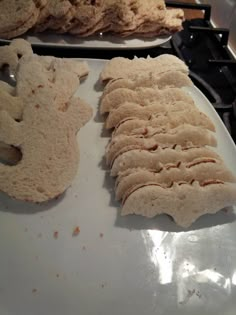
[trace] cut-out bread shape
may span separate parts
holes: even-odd
[[[127,78],[133,79],[138,76],[142,76],[142,73],[145,77],[147,73],[151,73],[156,76],[163,74],[169,71],[179,71],[183,73],[188,74],[189,72],[188,68],[183,61],[176,57],[172,55],[166,54],[153,58],[149,57],[145,58],[135,58],[131,60],[122,57],[118,57],[111,59],[113,60],[108,61],[101,73],[100,77],[101,81],[108,81],[112,79]]]
[[[136,34],[140,37],[154,37],[167,34],[169,35],[182,29],[182,23],[184,19],[184,12],[179,9],[167,9],[164,0],[121,0],[117,1],[105,0],[94,1],[82,0],[23,0],[19,1],[14,0],[1,0],[0,11],[3,15],[0,24],[0,34],[2,38],[9,39],[23,34],[28,31],[37,33],[50,30],[49,31],[56,33],[69,33],[78,36],[88,36],[94,34],[109,32],[116,36],[122,37]]]
[[[138,104],[127,102],[123,103],[119,108],[112,110],[109,114],[106,120],[105,127],[108,129],[115,128],[119,123],[125,119],[132,118],[137,118],[147,120],[151,119],[152,116],[163,114],[170,112],[175,112],[187,110],[195,110],[196,108],[194,103],[189,103],[182,101],[177,101],[170,103],[160,103],[157,101],[145,106],[141,106]]]
[[[199,126],[210,130],[215,132],[215,127],[214,125],[208,116],[196,109],[192,109],[190,110],[186,109],[186,110],[171,112],[171,111],[151,116],[148,120],[130,117],[123,120],[117,125],[113,132],[113,135],[117,135],[124,134],[128,135],[132,133],[133,130],[140,128],[145,128],[149,126],[155,128],[159,128],[163,127],[171,129],[179,126],[183,124],[187,124],[195,126]]]
[[[78,146],[76,140],[76,132],[91,118],[91,108],[84,102],[76,98],[70,100],[68,107],[66,111],[59,111],[53,104],[43,105],[38,102],[31,104],[27,104],[24,109],[22,122],[17,122],[5,111],[0,111],[0,141],[13,146],[20,148],[22,155],[21,162],[14,166],[0,165],[0,190],[17,199],[34,202],[42,202],[56,197],[64,192],[70,185],[77,172],[79,157]]]
[[[217,153],[209,148],[205,147],[196,147],[192,146],[188,147],[174,146],[163,147],[156,145],[155,150],[151,149],[146,149],[141,146],[132,146],[124,148],[118,152],[113,157],[110,161],[111,171],[111,176],[117,176],[119,173],[132,168],[144,168],[148,170],[154,171],[158,171],[162,168],[162,164],[184,162],[190,162],[197,158],[213,158],[218,160],[222,160]]]
[[[159,89],[174,88],[180,88],[186,86],[192,86],[193,84],[190,78],[185,74],[179,71],[170,71],[160,75],[153,75],[152,72],[146,75],[141,76],[134,79],[130,79],[120,78],[109,81],[105,87],[103,93],[102,98],[113,91],[119,88],[125,88],[133,90],[140,87],[154,87]]]
[[[41,102],[45,103],[52,102],[56,102],[58,108],[63,107],[67,101],[76,91],[80,83],[80,78],[88,74],[88,65],[84,62],[77,62],[53,57],[35,56],[37,55],[22,57],[19,67],[19,70],[16,75],[17,84],[16,89],[16,94],[24,100],[24,102],[29,102],[36,98],[40,98]],[[45,96],[41,91],[45,89],[50,89],[50,92]],[[32,71],[34,75],[32,78]]]
[[[0,47],[0,69],[4,66],[8,66],[11,74],[15,75],[19,61],[23,56],[28,55],[32,55],[33,53],[31,46],[28,42],[23,39],[18,38],[18,39],[13,40],[8,46],[4,46]]]
[[[0,37],[7,39],[11,38],[16,37],[24,33],[33,26],[36,22],[40,12],[40,2],[31,0],[22,0],[21,2],[17,1],[9,0],[2,0],[0,3],[1,20],[0,21]]]
[[[162,24],[156,23],[144,23],[142,24],[136,29],[135,34],[137,34],[140,36],[147,36],[148,33],[148,37],[153,36],[155,36],[155,34],[164,35],[168,34],[172,32],[178,32],[179,30],[179,25],[181,25],[182,21],[184,18],[184,12],[180,9],[170,9],[172,10],[167,10],[166,13],[165,18]],[[130,32],[125,32],[125,36],[133,34]]]
[[[67,0],[60,0],[62,1],[54,0],[49,0],[51,1],[47,1],[47,3],[41,11],[39,17],[35,26],[35,31],[37,32],[41,32],[49,28],[53,28],[55,22],[59,23],[60,20],[64,21],[63,20],[63,19],[71,8],[72,4]]]
[[[162,168],[158,171],[150,171],[146,169],[129,169],[123,172],[119,173],[116,183],[116,198],[119,200],[125,197],[126,192],[137,185],[145,184],[149,182],[170,186],[172,182],[176,182],[183,181],[190,182],[194,180],[198,181],[200,184],[208,179],[216,180],[220,180],[228,182],[236,182],[236,178],[226,167],[222,162],[222,160],[218,160],[213,158],[206,158],[204,157],[195,159],[190,162],[181,162],[175,163],[163,164]]]
[[[182,89],[176,88],[169,88],[161,90],[157,88],[151,88],[147,87],[141,88],[142,87],[132,90],[125,88],[120,88],[113,91],[108,94],[101,100],[100,111],[102,113],[109,112],[113,110],[118,108],[125,102],[137,103],[141,106],[147,106],[157,100],[160,103],[166,104],[170,104],[178,101],[182,101],[186,103],[192,104],[193,102],[192,98],[186,93]]]
[[[150,136],[146,136],[141,134],[124,135],[120,135],[113,137],[110,143],[107,148],[106,155],[108,161],[112,160],[115,154],[124,148],[130,146],[139,146],[143,148],[152,148],[158,145],[166,146],[171,145],[177,144],[183,146],[187,146],[191,144],[197,146],[206,146],[204,145],[212,146],[216,146],[216,138],[211,132],[206,129],[205,130],[200,127],[188,125],[182,125],[163,133],[160,129],[152,132]]]
[[[100,113],[107,113],[105,124],[105,128],[113,130],[111,139],[106,149],[105,155],[107,164],[110,168],[110,176],[117,177],[115,187],[116,199],[122,200],[121,215],[133,214],[142,215],[150,218],[163,213],[172,216],[176,223],[183,227],[187,227],[201,216],[207,213],[214,213],[225,207],[236,204],[236,177],[226,166],[216,151],[217,143],[214,124],[210,118],[198,109],[192,96],[192,82],[188,77],[188,68],[177,57],[163,55],[156,58],[135,58],[131,60],[123,58],[114,58],[106,64],[100,76],[101,80],[107,83],[100,101]],[[178,12],[171,12],[170,17],[175,15],[178,20]]]
[[[144,1],[138,0],[134,1],[126,0],[121,0],[119,1],[110,1],[112,5],[111,4],[111,8],[113,15],[113,22],[111,26],[111,30],[122,35],[123,36],[131,34],[138,31],[141,25],[160,23],[163,24],[165,20],[165,13],[166,15],[164,0],[157,0],[159,1],[153,0]]]
[[[136,186],[128,195],[123,204],[121,212],[122,215],[135,214],[151,218],[162,213],[170,215],[179,226],[186,228],[188,227],[201,216],[205,214],[213,214],[224,208],[232,205],[236,203],[236,185],[232,183],[228,183],[223,181],[213,180],[209,180],[199,185],[199,182],[185,183],[187,182],[174,183],[172,187],[168,188],[162,186],[154,183],[150,183],[146,185]]]
[[[0,190],[17,199],[34,202],[43,202],[56,197],[64,192],[70,185],[77,172],[79,160],[79,152],[76,135],[79,130],[92,116],[92,109],[82,100],[74,95],[79,85],[81,77],[88,74],[88,65],[84,63],[51,57],[44,57],[22,52],[24,54],[19,58],[15,74],[16,82],[16,87],[12,87],[2,81],[0,85],[0,160],[5,163],[0,165]]]

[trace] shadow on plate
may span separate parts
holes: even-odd
[[[0,212],[5,212],[17,214],[29,214],[31,215],[40,212],[48,211],[49,210],[56,207],[61,201],[65,198],[66,192],[65,192],[55,199],[42,203],[39,204],[21,201],[16,200],[9,197],[5,194],[4,193],[0,193]]]
[[[132,230],[157,230],[171,232],[185,232],[203,229],[222,225],[231,223],[236,220],[236,215],[234,212],[233,207],[229,207],[222,210],[214,214],[205,215],[201,217],[188,228],[186,229],[179,227],[170,216],[166,215],[160,215],[150,219],[140,216],[133,215],[125,216],[120,216],[120,210],[117,210],[117,215],[115,223],[115,226],[121,228]]]
[[[209,228],[222,225],[231,223],[236,221],[236,212],[234,207],[229,207],[224,209],[220,211],[215,214],[211,214],[205,215],[201,217],[188,228],[186,229],[179,227],[174,221],[171,216],[165,215],[159,215],[151,219],[136,215],[121,216],[120,212],[121,206],[121,202],[118,202],[115,198],[115,178],[111,177],[108,167],[106,165],[105,156],[99,164],[99,167],[106,171],[104,178],[103,187],[107,189],[110,193],[110,197],[109,206],[117,210],[117,214],[114,226],[130,230],[157,230],[171,232],[185,232]]]

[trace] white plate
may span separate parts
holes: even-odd
[[[46,205],[33,205],[14,201],[2,194],[0,200],[0,315],[100,315],[165,315],[209,315],[236,314],[236,231],[235,210],[202,217],[187,231],[178,228],[170,218],[163,215],[152,220],[133,216],[121,218],[112,193],[114,185],[113,181],[105,171],[103,157],[108,138],[103,131],[103,122],[97,111],[100,86],[97,82],[98,76],[104,65],[104,61],[88,60],[91,71],[87,80],[81,86],[77,93],[94,107],[94,117],[79,133],[81,157],[79,173],[72,186],[63,197]],[[215,125],[218,142],[217,151],[223,156],[228,167],[236,174],[236,148],[221,121],[207,99],[195,88],[188,88],[198,107],[211,117]],[[81,231],[77,237],[72,237],[72,230],[78,225]],[[58,230],[58,239],[54,239],[53,232]]]
[[[28,34],[21,37],[25,39],[35,46],[44,47],[48,47],[86,49],[120,49],[124,50],[131,49],[143,49],[150,48],[162,45],[170,40],[171,36],[162,36],[155,38],[138,38],[134,37],[126,38],[120,38],[116,36],[107,34],[99,36],[92,36],[88,38],[78,38],[74,36],[68,35],[60,35],[45,33],[40,34]],[[9,40],[0,39],[0,43],[9,43]]]

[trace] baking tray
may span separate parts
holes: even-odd
[[[52,34],[46,32],[44,33],[35,35],[30,33],[22,36],[21,37],[30,42],[33,46],[42,47],[59,48],[82,49],[107,49],[111,50],[118,49],[124,50],[133,49],[144,49],[156,47],[164,44],[170,40],[171,36],[161,36],[154,38],[139,38],[135,37],[123,38],[113,35],[104,34],[89,37],[85,38],[81,38],[66,34],[62,35]],[[0,43],[5,44],[11,42],[8,40],[0,39]]]
[[[209,315],[236,314],[236,208],[231,208],[213,215],[207,215],[201,218],[187,230],[180,229],[169,217],[164,215],[151,219],[135,216],[121,217],[113,195],[114,180],[110,177],[105,165],[103,156],[110,136],[103,128],[103,119],[98,113],[98,101],[102,88],[97,78],[105,64],[103,60],[88,60],[90,75],[79,88],[78,94],[93,106],[94,111],[93,118],[78,134],[81,158],[79,172],[71,187],[59,199],[43,205],[34,205],[15,201],[2,194],[0,196],[0,314],[35,315],[50,314],[65,315],[121,315]],[[202,93],[195,87],[185,88],[191,95],[200,109],[210,116],[215,125],[218,142],[217,150],[224,159],[227,166],[236,174],[236,147],[216,112]],[[76,225],[81,229],[77,236],[71,236]]]

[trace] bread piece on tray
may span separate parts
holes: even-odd
[[[146,106],[141,106],[137,104],[128,102],[124,103],[118,108],[111,111],[108,116],[105,123],[105,127],[108,129],[113,128],[120,124],[124,119],[133,118],[137,118],[145,120],[151,119],[151,117],[162,114],[164,115],[169,112],[178,113],[179,111],[190,110],[197,110],[196,105],[192,102],[177,101],[172,103],[161,103],[157,102],[150,103],[150,104]]]
[[[151,116],[150,118],[146,120],[139,118],[134,118],[130,117],[123,120],[118,124],[113,132],[113,135],[125,134],[128,135],[132,133],[134,129],[142,128],[145,130],[146,127],[161,128],[167,128],[171,129],[179,126],[183,124],[189,124],[195,126],[199,126],[210,130],[215,132],[215,127],[213,123],[209,117],[202,112],[197,109],[186,109],[178,111],[173,112],[171,111],[162,113]]]
[[[161,89],[172,88],[180,88],[186,86],[192,86],[193,84],[190,78],[185,74],[181,72],[177,71],[169,71],[161,75],[152,75],[152,73],[138,77],[132,80],[130,79],[115,79],[108,82],[104,89],[102,97],[103,98],[108,94],[113,91],[119,88],[125,88],[133,90],[140,87],[149,87]]]
[[[108,94],[101,100],[100,109],[101,113],[109,112],[114,109],[116,109],[125,102],[129,102],[136,103],[142,106],[150,105],[150,103],[157,102],[161,103],[166,104],[172,103],[176,101],[182,101],[188,103],[194,103],[190,95],[181,89],[179,88],[167,88],[161,90],[157,88],[151,88],[146,87],[142,88],[139,88],[132,90],[125,88],[120,88],[113,91]]]
[[[210,180],[200,184],[196,181],[190,183],[184,182],[174,183],[172,187],[166,188],[154,183],[150,183],[143,186],[136,186],[128,195],[124,201],[121,213],[122,215],[135,214],[142,215],[151,218],[159,214],[165,213],[173,217],[173,218],[177,224],[185,228],[189,227],[191,224],[201,216],[205,214],[213,214],[224,208],[232,205],[236,203],[236,184],[215,180]]]
[[[135,57],[134,59],[130,60],[126,58],[120,57],[113,58],[112,60],[108,61],[100,75],[101,81],[108,81],[112,79],[124,78],[128,78],[132,79],[142,75],[146,76],[147,73],[151,73],[154,75],[160,75],[169,71],[179,71],[183,73],[188,74],[189,72],[188,68],[185,63],[178,58],[172,55],[166,54],[153,58],[149,57],[145,58],[139,58]]]
[[[162,166],[160,164],[174,163],[183,162],[190,162],[197,158],[205,157],[210,158],[214,158],[218,160],[222,160],[216,152],[211,149],[207,147],[198,147],[194,146],[184,147],[173,145],[175,146],[167,146],[163,147],[156,145],[156,147],[152,149],[150,148],[149,150],[139,146],[133,147],[128,147],[124,150],[116,154],[113,159],[109,160],[111,167],[111,176],[117,176],[119,173],[132,168],[144,168],[150,170],[156,171],[160,170]]]
[[[159,171],[152,171],[145,169],[129,169],[123,172],[119,173],[116,183],[116,197],[118,200],[122,198],[126,198],[126,193],[135,186],[145,184],[149,182],[160,184],[167,187],[171,185],[173,181],[174,182],[183,181],[191,182],[192,180],[196,180],[201,183],[209,179],[220,180],[228,182],[236,182],[236,178],[226,167],[222,161],[213,158],[209,158],[201,157],[187,163],[183,162],[164,164]]]

